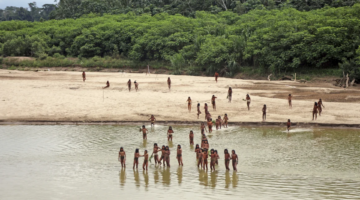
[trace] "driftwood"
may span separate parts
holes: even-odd
[[[353,87],[355,82],[355,77],[351,82],[349,86],[352,87]]]
[[[305,83],[308,82],[304,79],[301,79],[297,82],[301,83]]]
[[[270,77],[273,75],[271,74],[269,75],[268,76],[268,81],[270,81]]]

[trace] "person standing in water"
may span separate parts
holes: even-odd
[[[216,98],[214,94],[211,99],[212,105],[213,106],[213,110],[217,111],[216,110],[216,104],[215,100],[217,97]]]
[[[226,113],[225,114],[223,119],[224,121],[224,127],[226,127],[227,129],[228,125],[228,121],[229,119]]]
[[[220,130],[223,123],[223,120],[222,120],[220,115],[218,116],[219,124],[219,128]]]
[[[209,132],[210,133],[212,133],[212,127],[213,123],[212,122],[212,118],[209,118],[208,123],[207,121]]]
[[[237,171],[237,167],[236,166],[238,163],[238,157],[236,153],[235,154],[235,150],[232,150],[232,156],[231,154],[233,169],[235,171]]]
[[[230,154],[229,154],[227,149],[224,150],[224,154],[225,164],[226,170],[230,170],[229,166],[230,158],[231,158]]]
[[[103,87],[103,89],[111,87],[110,86],[109,80],[108,82],[107,80],[106,85],[107,86]]]
[[[199,115],[201,114],[200,107],[200,103],[198,103],[197,106],[197,119],[199,119]]]
[[[205,170],[205,167],[207,171],[208,169],[208,150],[207,149],[203,149],[203,170]]]
[[[215,80],[217,84],[217,80],[219,76],[219,75],[216,71],[215,74]]]
[[[166,162],[168,168],[169,166],[170,168],[170,150],[168,146],[166,146],[165,149],[165,154],[164,158]]]
[[[291,94],[289,94],[288,99],[289,108],[292,108],[292,98]]]
[[[147,139],[147,135],[148,129],[145,128],[145,126],[144,124],[140,130],[140,132],[144,133],[143,134],[143,138],[144,140]]]
[[[190,97],[189,96],[187,100],[188,104],[188,111],[190,112],[191,111],[191,107],[192,101]]]
[[[287,123],[287,127],[288,133],[291,125],[290,119],[288,119]]]
[[[138,85],[139,85],[136,81],[135,79],[134,84],[136,92],[138,91]]]
[[[161,157],[158,162],[159,162],[161,166],[161,159],[163,162],[163,167],[165,167],[165,162],[166,164],[165,157],[165,149],[166,151],[165,146],[164,144],[161,149]]]
[[[182,157],[182,151],[181,146],[179,143],[177,150],[177,158],[179,166],[183,166]]]
[[[193,142],[194,138],[194,134],[192,130],[191,130],[189,135],[190,145],[194,145],[194,140]]]
[[[247,107],[249,111],[250,109],[250,107],[251,99],[248,93],[246,96]]]
[[[322,99],[319,99],[318,104],[319,117],[320,115],[321,117],[322,107],[326,108],[325,107],[323,104]]]
[[[135,169],[135,165],[137,170],[138,168],[138,160],[140,156],[138,147],[135,151],[134,156],[134,160],[133,169]]]
[[[127,83],[128,89],[130,93],[131,90],[131,80],[129,79]]]
[[[154,116],[155,115],[150,115],[152,116],[148,119],[151,121],[151,127],[153,127],[155,123],[156,119]]]
[[[168,141],[170,141],[171,140],[172,142],[172,134],[175,132],[173,131],[171,126],[169,126],[169,128],[167,132],[168,137]]]
[[[148,171],[148,151],[146,150],[145,149],[144,153],[145,154],[140,157],[144,157],[143,167],[143,171],[144,170]],[[146,166],[146,170],[145,168]]]
[[[199,148],[198,150],[197,148],[198,154],[198,169],[200,165],[200,169],[203,168],[203,150]]]
[[[121,162],[121,167],[124,168],[126,167],[126,154],[123,148],[124,147],[120,147],[120,149],[118,157],[119,162]]]
[[[218,165],[218,159],[220,159],[219,155],[217,151],[218,150],[214,150],[214,154],[216,155],[216,159],[215,164]]]
[[[161,166],[161,162],[159,160],[158,154],[159,150],[160,150],[162,149],[158,147],[157,143],[154,143],[153,153],[155,162],[155,166],[158,162]]]
[[[202,135],[205,134],[205,130],[207,132],[205,124],[202,122],[200,127],[201,129],[201,133]]]
[[[211,155],[210,156],[211,160],[210,165],[211,171],[215,171],[216,156],[216,155],[214,151],[214,149],[211,149],[210,151]]]
[[[169,90],[171,89],[171,81],[170,77],[168,77],[167,82]]]
[[[315,101],[312,113],[313,117],[313,119],[311,120],[316,120],[317,119],[318,107],[318,103],[316,102]]]
[[[262,120],[265,121],[266,119],[266,110],[267,108],[265,103],[262,109],[262,114],[263,112],[262,116]]]
[[[232,89],[233,88],[229,87],[228,92],[228,99],[231,104],[232,96]]]
[[[196,154],[196,159],[198,162],[200,152],[201,148],[200,150],[199,144],[196,144],[195,151],[194,151]]]
[[[86,75],[84,70],[82,73],[83,82],[85,82],[86,79]]]

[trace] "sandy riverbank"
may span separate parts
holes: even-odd
[[[217,111],[209,110],[213,117],[227,113],[231,122],[261,122],[261,109],[264,103],[268,105],[267,122],[284,122],[288,119],[296,123],[312,123],[311,112],[314,102],[322,97],[325,107],[322,115],[314,122],[328,124],[359,124],[360,114],[360,92],[359,88],[345,89],[337,88],[328,83],[311,83],[303,84],[290,81],[261,81],[221,78],[216,84],[213,77],[179,76],[169,75],[150,75],[130,73],[116,73],[88,72],[86,82],[82,81],[81,72],[69,72],[41,71],[37,72],[0,70],[0,122],[29,122],[33,121],[66,122],[93,122],[106,121],[137,122],[146,121],[152,113],[160,121],[193,122],[204,121],[204,103],[208,103],[211,108],[210,100],[213,93],[217,98]],[[126,85],[127,79],[136,80],[139,84],[139,92],[133,91],[129,92]],[[233,102],[228,104],[227,95],[227,90],[230,85],[233,89]],[[244,99],[248,92],[252,99],[250,112],[248,111]],[[293,96],[293,109],[288,109],[287,96],[291,92]],[[191,114],[187,110],[186,100],[189,95],[193,101]],[[201,103],[201,112],[200,119],[196,118],[196,103]],[[172,78],[172,91],[167,90],[166,80],[168,76]],[[108,79],[112,87],[102,90],[102,88]]]

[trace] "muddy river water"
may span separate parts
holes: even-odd
[[[82,125],[34,126],[15,125],[11,126],[0,126],[0,199],[71,199],[175,199],[249,199],[360,199],[360,129],[338,129],[296,128],[287,133],[284,128],[268,128],[232,127],[208,134],[210,148],[218,149],[221,158],[215,172],[199,170],[196,165],[194,146],[189,145],[189,131],[194,129],[195,143],[200,143],[200,132],[198,126],[174,126],[173,142],[168,142],[166,136],[167,127],[158,125],[153,129],[149,129],[148,139],[144,141],[138,126]],[[161,145],[169,145],[171,152],[171,168],[156,167],[153,160],[147,172],[132,169],[133,155],[137,147],[142,155],[145,149],[151,150],[155,142]],[[239,157],[238,172],[226,171],[223,163],[225,147],[230,150],[235,149]],[[124,147],[128,157],[126,169],[122,170],[117,158],[120,146]],[[177,144],[182,144],[184,167],[178,167],[175,157]],[[139,167],[143,161],[141,157]]]

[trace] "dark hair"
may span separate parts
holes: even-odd
[[[141,126],[144,128],[145,128],[145,125]]]
[[[181,145],[179,143],[178,146],[179,147],[181,148]]]
[[[317,106],[318,104],[316,101],[314,105]]]
[[[165,145],[163,145],[162,148],[163,150],[165,147]]]
[[[135,151],[135,153],[139,153],[139,150],[138,147]]]
[[[193,133],[192,129],[191,131],[190,129],[190,133]]]
[[[231,150],[235,153],[236,153],[235,150]]]
[[[154,143],[154,147],[156,145],[157,147],[157,143]]]
[[[218,153],[217,150],[214,150],[214,152]]]
[[[169,131],[171,129],[172,131],[172,127],[170,126],[169,126]]]
[[[123,147],[120,147],[120,151],[123,151]]]
[[[169,150],[169,146],[166,146],[165,149],[168,150]]]
[[[288,95],[291,96],[291,94]]]
[[[226,149],[224,149],[224,153],[228,153],[228,150]]]
[[[198,149],[199,147],[199,143],[198,145],[197,143],[195,148]]]
[[[207,103],[204,104],[207,105]]]
[[[290,119],[288,119],[288,122],[290,122]]]
[[[200,106],[200,103],[198,103],[198,106]]]
[[[209,150],[212,152],[214,152],[214,149]]]

